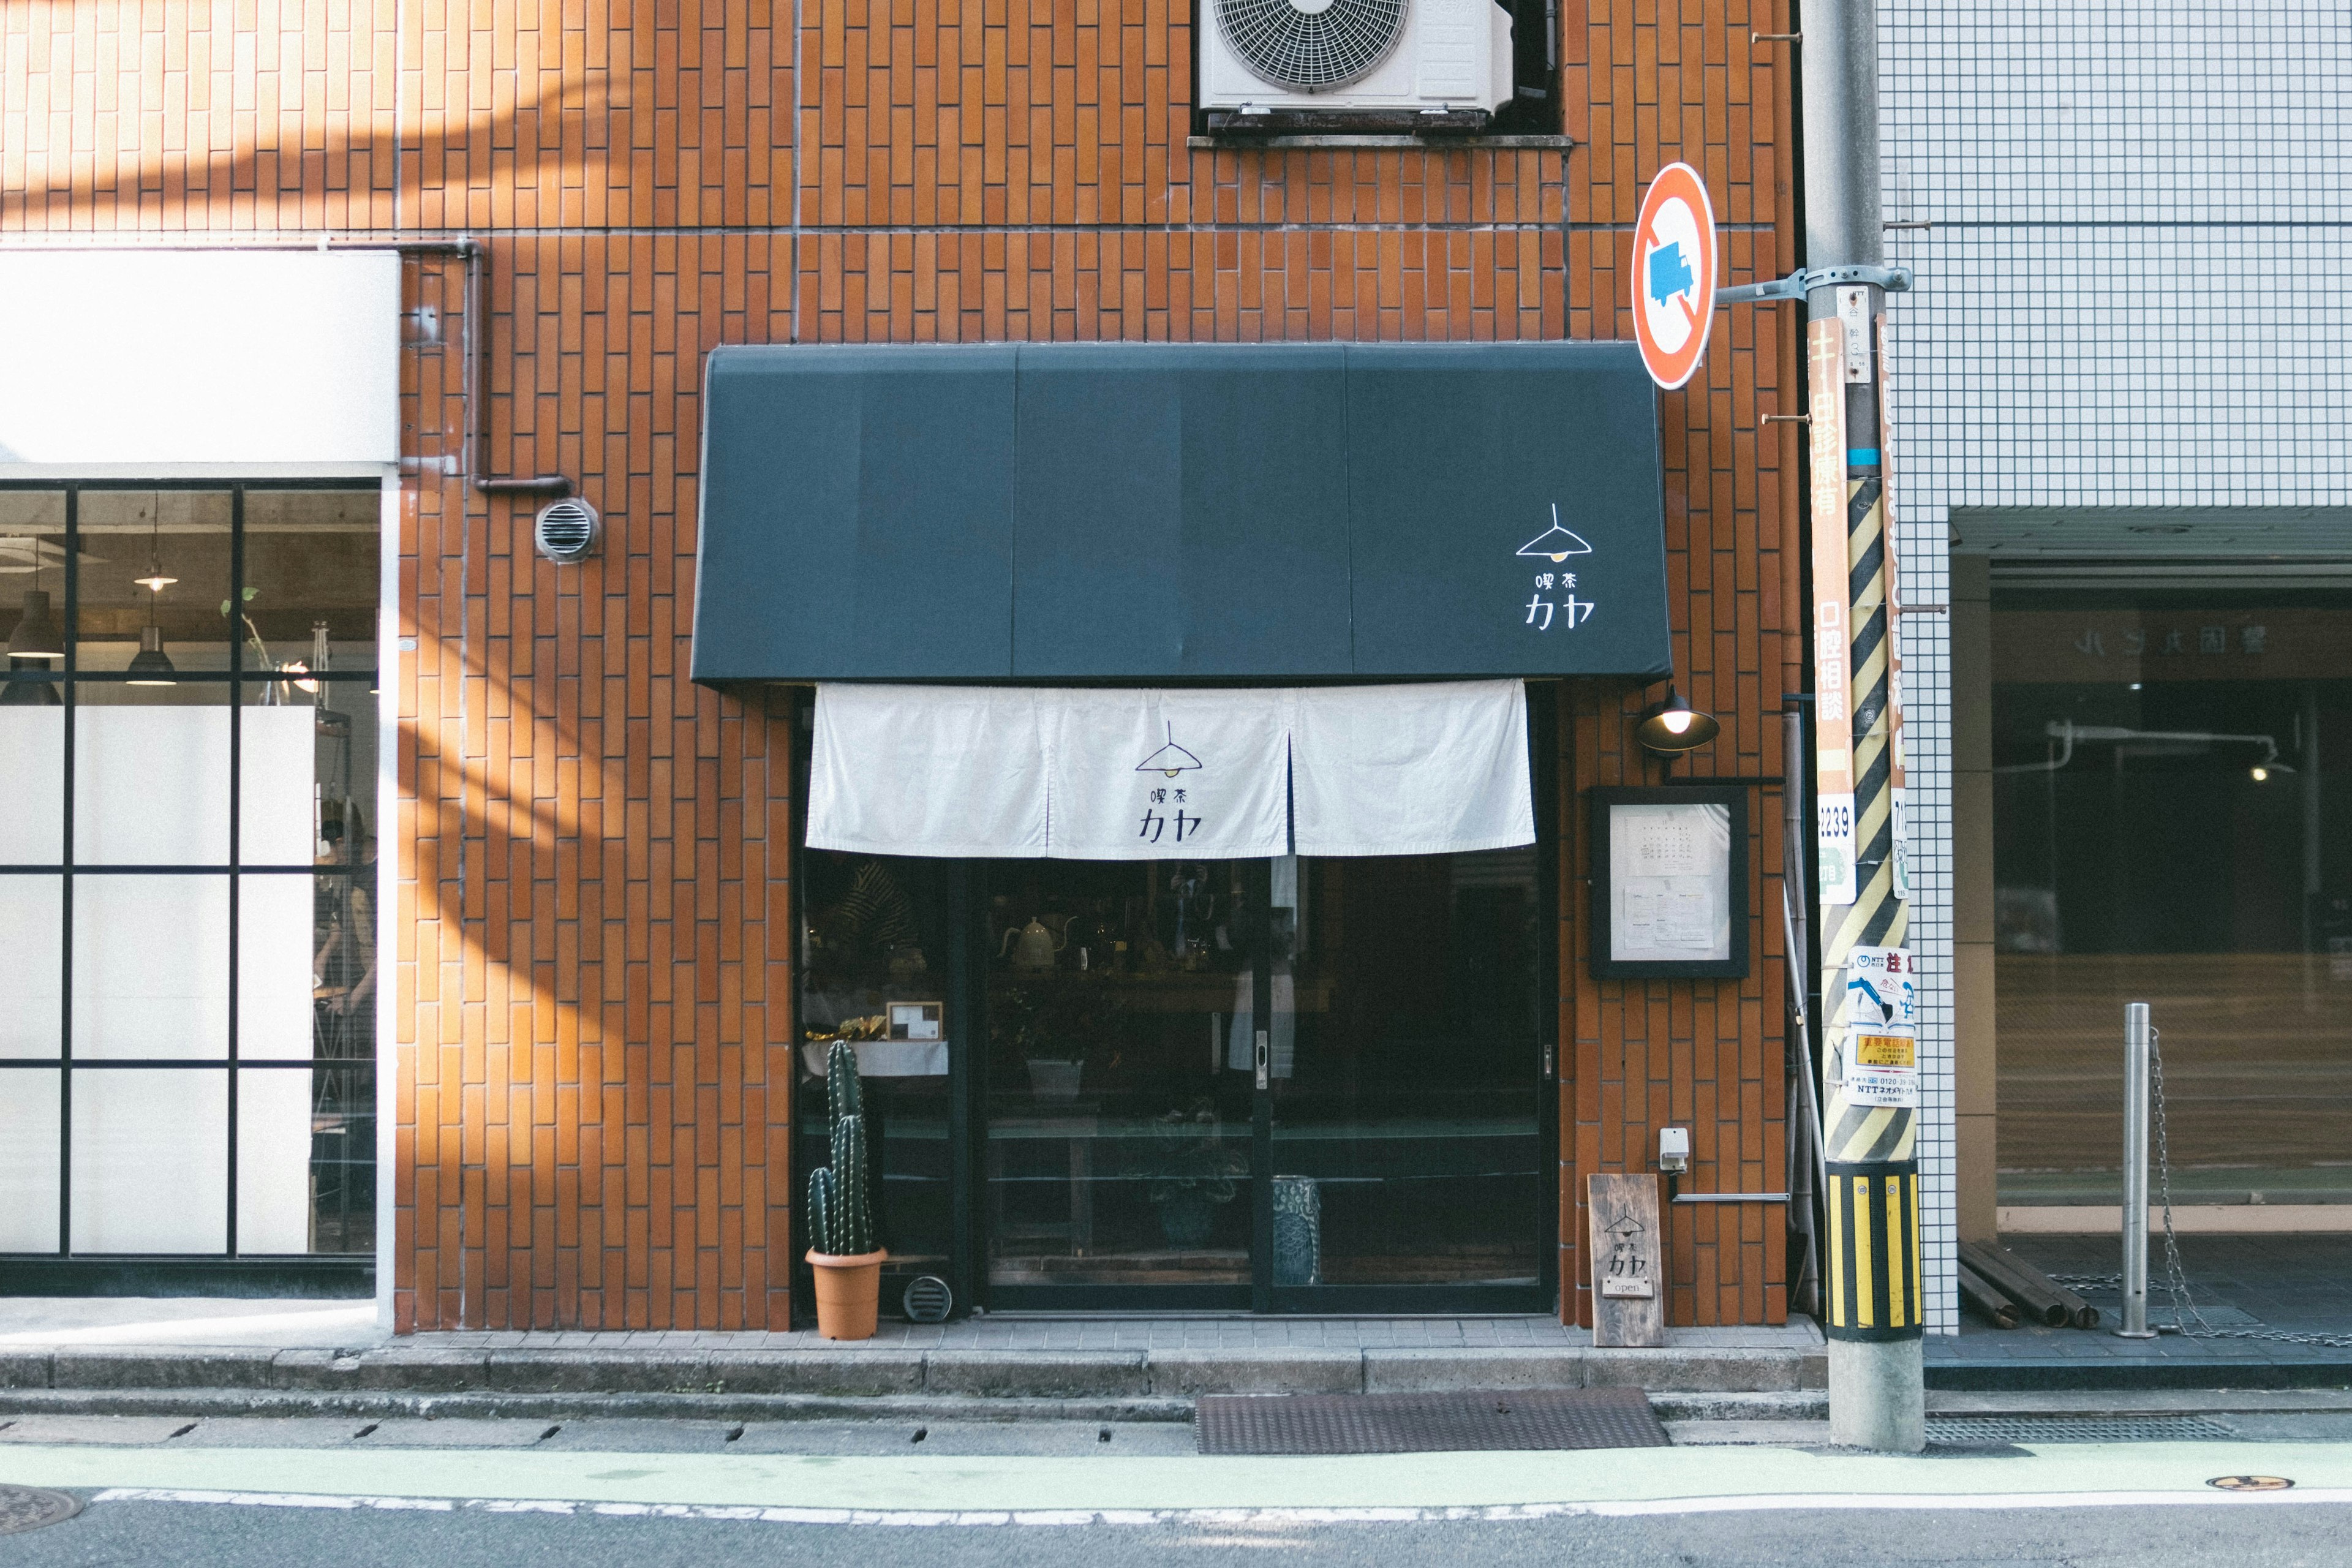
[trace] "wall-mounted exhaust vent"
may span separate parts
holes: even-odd
[[[534,531],[536,547],[541,555],[557,563],[574,563],[593,553],[602,528],[597,511],[583,500],[568,497],[542,508],[536,516]]]

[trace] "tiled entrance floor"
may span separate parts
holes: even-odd
[[[2352,1236],[2197,1236],[2180,1237],[2179,1244],[2193,1299],[2207,1322],[2216,1330],[2265,1331],[2352,1339]],[[2352,1382],[2352,1347],[2330,1348],[2258,1339],[2204,1339],[2166,1334],[2147,1342],[2116,1338],[2120,1294],[2111,1286],[2076,1289],[2103,1313],[2100,1327],[2090,1331],[2028,1326],[1999,1331],[1970,1312],[1962,1312],[1960,1335],[1930,1337],[1927,1351],[1929,1366],[2077,1362],[2244,1364],[2343,1363]],[[2120,1270],[2120,1241],[2115,1235],[2084,1237],[2020,1235],[2003,1237],[2011,1251],[2053,1275],[2114,1275]],[[2161,1237],[2150,1238],[2150,1326],[2170,1321],[2170,1302],[2162,1284],[2165,1268]]]

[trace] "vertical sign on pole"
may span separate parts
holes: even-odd
[[[1892,880],[1895,898],[1907,901],[1912,892],[1909,863],[1906,763],[1903,703],[1903,669],[1899,637],[1901,608],[1897,516],[1893,479],[1893,397],[1885,314],[1875,317],[1878,360],[1879,449],[1881,454],[1883,526],[1886,563],[1885,593],[1889,679],[1890,787],[1892,841]]]
[[[1852,903],[1856,895],[1851,680],[1844,363],[1842,326],[1835,319],[1808,324],[1811,494],[1816,710],[1816,798],[1820,900],[1823,906]]]

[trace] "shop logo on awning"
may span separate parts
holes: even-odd
[[[1526,607],[1525,625],[1549,632],[1557,616],[1565,629],[1573,629],[1591,616],[1596,605],[1575,596],[1576,573],[1546,572],[1534,574],[1534,593]],[[1517,557],[1546,559],[1555,564],[1565,562],[1570,556],[1593,553],[1592,548],[1581,536],[1559,524],[1557,503],[1551,504],[1551,525],[1516,551]]]

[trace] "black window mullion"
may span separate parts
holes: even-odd
[[[79,626],[79,488],[68,486],[65,494],[64,631],[62,775],[60,873],[61,957],[59,1026],[60,1121],[58,1255],[71,1256],[74,923],[77,683]]]
[[[239,1012],[240,906],[242,720],[245,687],[236,678],[243,673],[244,604],[245,488],[240,484],[231,489],[231,565],[230,734],[228,825],[228,889],[226,1053],[227,1060],[226,1251],[230,1258],[238,1256],[239,1139]]]

